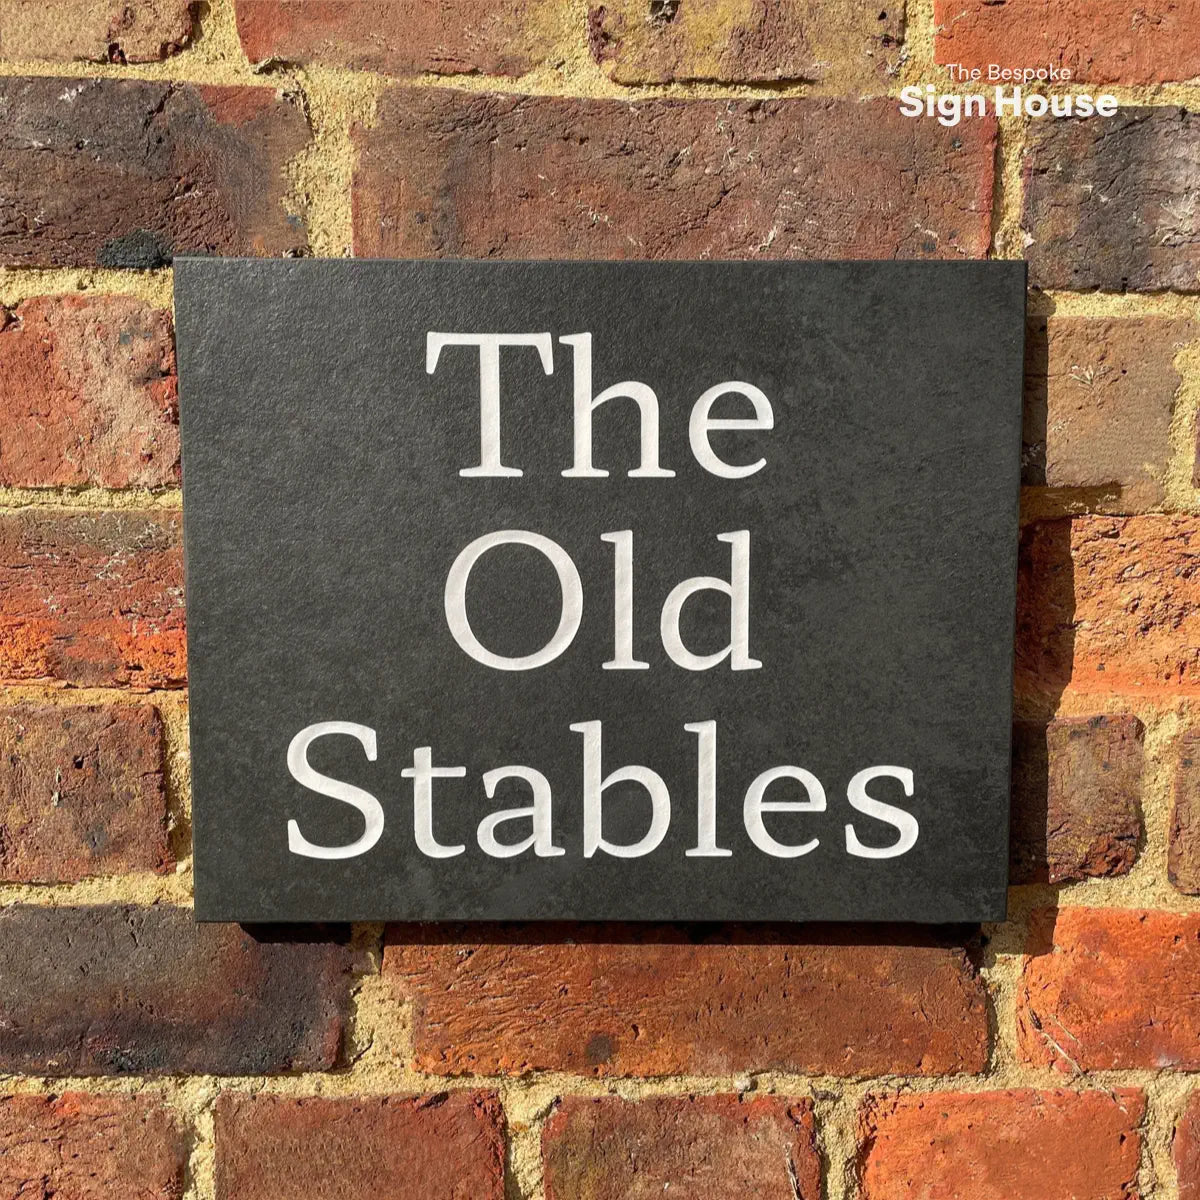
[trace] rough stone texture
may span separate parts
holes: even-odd
[[[551,7],[526,4],[523,0],[352,0],[235,0],[238,30],[245,53],[253,63],[271,59],[342,66],[408,76],[429,72],[451,75],[473,73],[519,77],[542,63],[553,50],[557,25]]]
[[[1170,882],[1181,892],[1192,895],[1200,895],[1200,730],[1190,730],[1180,741],[1173,782],[1172,809],[1169,832],[1168,871]]]
[[[0,708],[0,880],[11,882],[60,882],[140,870],[167,871],[173,865],[168,845],[161,722],[156,710],[148,706],[57,706],[27,704]]]
[[[62,514],[50,511],[25,510],[0,516],[0,683],[50,679],[89,686],[179,687],[186,681],[182,561],[179,514],[119,512]]]
[[[860,1119],[862,1200],[895,1200],[899,1197],[919,1197],[926,1200],[1010,1200],[1021,1196],[1045,1200],[1137,1200],[1141,1136],[1138,1128],[1145,1111],[1145,1095],[1133,1089],[1074,1091],[1022,1089],[965,1094],[939,1093],[868,1098]]]
[[[171,314],[129,296],[66,296],[33,298],[8,311],[0,307],[0,436],[0,484],[24,487],[95,485],[116,488],[171,485],[179,480],[178,401]]]
[[[1018,587],[1017,636],[1017,689],[1058,693],[1069,684],[1074,690],[1143,692],[1194,691],[1200,684],[1200,518],[1178,515],[1149,515],[1126,518],[1085,517],[1037,522],[1022,529]]]
[[[116,905],[72,908],[17,906],[0,911],[0,1073],[60,1076],[200,1074],[249,1075],[328,1069],[336,1064],[347,1015],[355,956],[343,945],[315,940],[321,932],[308,929],[292,941],[272,941],[235,925],[198,925],[188,909],[165,907],[135,908]]]
[[[189,40],[193,27],[192,5],[185,0],[0,0],[0,58],[132,62],[144,62],[164,58],[180,49]]]
[[[1186,1106],[1175,1127],[1173,1143],[1173,1154],[1178,1177],[1178,1191],[1177,1200],[1200,1200],[1200,1093],[1193,1092],[1188,1098]]]
[[[353,195],[355,253],[369,256],[547,258],[981,258],[989,248],[995,126],[992,120],[975,120],[954,130],[902,117],[892,100],[648,101],[639,103],[395,88],[383,94],[373,128],[355,127],[359,155]]]
[[[216,1200],[468,1200],[504,1200],[505,1122],[499,1098],[487,1093],[460,1092],[410,1097],[301,1098],[225,1093],[218,1099],[215,1112]]]
[[[1165,318],[1115,319],[1083,318],[1039,318],[1028,323],[1023,448],[1023,484],[1037,486],[1117,490],[1122,511],[1143,511],[1162,503],[1170,453],[1170,428],[1181,378],[1174,359],[1187,344],[1200,336],[1200,325],[1188,320]]]
[[[883,5],[854,0],[718,0],[700,4],[668,0],[606,0],[591,5],[588,16],[590,51],[612,80],[626,84],[657,84],[693,81],[744,83],[787,81],[836,81],[847,91],[884,82],[899,63],[905,23],[905,2]]]
[[[799,943],[797,929],[725,928],[714,934],[668,927],[502,926],[395,926],[388,930],[383,969],[398,999],[412,1001],[415,1062],[423,1070],[444,1074],[516,1074],[541,1068],[594,1076],[723,1075],[756,1068],[862,1077],[882,1072],[929,1074],[983,1070],[989,1048],[983,988],[964,950],[917,929],[890,932],[874,926],[867,933],[810,927]],[[836,1014],[836,1020],[797,1020],[797,1013]]]
[[[1024,164],[1024,226],[1031,284],[1045,288],[1147,291],[1165,289],[1200,292],[1200,209],[1195,202],[1200,183],[1200,115],[1174,107],[1127,108],[1111,118],[1031,120]]]
[[[1140,810],[1144,728],[1134,715],[1061,718],[1050,723],[1020,721],[1015,724],[1012,800],[1011,876],[1013,882],[1060,882],[1090,877],[1126,874],[1131,868],[1137,853],[1140,830]]]
[[[1195,984],[1200,967],[1200,915],[1128,909],[1067,908],[1035,914],[1017,998],[1018,1040],[1023,1060],[1039,1066],[1053,1066],[1064,1072],[1133,1068],[1194,1070],[1200,1067],[1200,995]]]
[[[168,1107],[148,1096],[65,1094],[58,1096],[17,1095],[0,1098],[0,1195],[9,1200],[178,1200],[184,1193],[188,1149],[186,1137]]]
[[[11,77],[0,79],[0,265],[155,268],[169,262],[174,254],[276,255],[300,252],[308,246],[304,222],[287,211],[285,164],[309,144],[309,127],[298,100],[281,98],[273,88],[203,86],[134,80]]]
[[[1200,74],[1200,4],[1195,0],[1000,0],[935,0],[935,53],[938,63],[958,63],[987,70],[991,63],[1022,67],[1054,67],[1070,69],[1072,82],[1113,83],[1132,85],[1187,80]]]
[[[565,1097],[544,1128],[542,1139],[546,1200],[658,1200],[679,1195],[694,1200],[724,1200],[728,1197],[755,1197],[761,1200],[821,1200],[821,1165],[810,1102],[769,1097],[742,1101],[738,1096],[658,1097],[632,1102],[615,1097]]]

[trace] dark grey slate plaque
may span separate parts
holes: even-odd
[[[180,260],[175,275],[182,399],[197,917],[257,921],[505,918],[978,921],[1004,916],[1025,267],[1016,263],[526,263]],[[526,335],[528,344],[499,346],[499,455],[479,335]],[[582,426],[592,413],[591,471]],[[657,455],[647,420],[658,412]]]

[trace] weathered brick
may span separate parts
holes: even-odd
[[[188,41],[193,29],[192,5],[186,0],[134,0],[118,5],[109,0],[0,0],[0,58],[134,62],[154,61],[175,53]]]
[[[1043,1091],[1023,1089],[965,1094],[943,1093],[870,1097],[860,1117],[862,1200],[893,1200],[904,1195],[930,1200],[1012,1200],[1019,1196],[1044,1200],[1136,1200],[1141,1138],[1138,1127],[1145,1110],[1145,1095],[1134,1089],[1074,1092],[1059,1089]]]
[[[115,488],[170,485],[179,479],[179,445],[176,373],[170,313],[126,296],[72,296],[29,299],[10,310],[0,309],[0,419],[6,434],[0,441],[0,484],[26,487],[96,485]]]
[[[1175,1126],[1172,1149],[1178,1178],[1178,1189],[1177,1200],[1200,1200],[1200,1093],[1194,1092],[1188,1098],[1186,1105]]]
[[[186,672],[182,562],[179,514],[119,512],[65,514],[24,510],[0,516],[0,681],[58,680],[88,686],[178,687],[184,683]]]
[[[1053,66],[1071,71],[1071,82],[1142,84],[1188,80],[1200,74],[1200,4],[1195,0],[1003,0],[935,0],[935,61],[986,70],[993,63],[1026,67]]]
[[[429,1072],[498,1074],[547,1069],[590,1075],[654,1076],[679,1073],[717,1075],[758,1068],[855,1076],[886,1072],[925,1074],[983,1070],[989,1050],[983,986],[962,947],[907,929],[889,946],[887,929],[874,929],[869,937],[813,928],[797,941],[797,929],[727,929],[715,934],[660,926],[633,930],[616,927],[448,927],[396,926],[388,931],[383,967],[397,997],[412,1003],[416,1064]],[[798,1012],[837,1014],[837,1020],[796,1020]]]
[[[71,908],[16,906],[0,911],[0,1072],[57,1076],[205,1074],[244,1075],[328,1069],[336,1064],[347,1015],[355,956],[345,945],[315,940],[311,931],[293,940],[271,940],[235,925],[199,925],[187,909],[166,907],[135,908],[115,905]]]
[[[176,1200],[184,1194],[188,1142],[176,1119],[162,1103],[148,1096],[96,1095],[74,1092],[56,1096],[25,1095],[0,1097],[0,1196],[13,1200]]]
[[[1169,829],[1168,874],[1170,881],[1179,891],[1193,895],[1200,894],[1200,730],[1189,730],[1180,741],[1173,782],[1172,810]]]
[[[1014,727],[1011,865],[1013,882],[1062,881],[1127,873],[1135,861],[1140,833],[1140,803],[1144,728],[1133,715],[1062,718],[1051,723],[1020,721]]]
[[[59,882],[139,870],[167,871],[172,864],[167,838],[167,820],[162,755],[162,725],[156,710],[148,706],[54,706],[29,704],[0,708],[0,880],[20,882]]]
[[[309,143],[309,129],[299,101],[261,87],[216,87],[138,80],[9,77],[0,80],[0,265],[154,268],[170,261],[174,254],[277,255],[302,251],[308,245],[303,220],[288,212],[285,165]]]
[[[1027,339],[1022,477],[1025,485],[1110,490],[1121,512],[1138,512],[1161,504],[1171,451],[1170,428],[1181,378],[1173,360],[1186,345],[1200,337],[1200,325],[1190,320],[1165,318],[1114,319],[1057,317],[1030,321]]]
[[[955,130],[902,117],[891,100],[649,101],[639,103],[395,88],[382,95],[374,125],[353,132],[359,151],[353,196],[355,252],[368,256],[548,258],[950,258],[983,256],[989,248],[995,126],[991,120],[975,120]]]
[[[629,85],[693,81],[740,83],[835,80],[848,91],[883,80],[898,66],[905,25],[905,3],[869,4],[861,0],[723,0],[698,5],[677,0],[604,0],[589,7],[589,40],[593,56],[615,81]]]
[[[821,1168],[810,1102],[765,1097],[742,1101],[737,1096],[659,1097],[632,1102],[613,1097],[563,1099],[544,1128],[542,1141],[546,1200],[653,1200],[681,1194],[694,1200],[721,1200],[734,1196],[774,1200],[821,1200]]]
[[[1023,169],[1025,184],[1023,223],[1032,285],[1048,288],[1146,291],[1168,289],[1189,292],[1200,291],[1200,242],[1195,194],[1200,187],[1200,115],[1165,106],[1152,108],[1125,107],[1113,118],[1032,121]]]
[[[215,1114],[216,1200],[363,1200],[504,1200],[505,1122],[499,1099],[490,1093],[459,1093],[404,1097],[304,1098],[226,1093],[218,1098]]]
[[[533,6],[518,0],[391,0],[387,5],[356,0],[235,0],[238,29],[244,51],[253,63],[275,58],[295,62],[331,64],[408,76],[429,72],[449,75],[475,73],[505,76],[521,76],[544,62],[554,49],[562,19],[551,6]]]
[[[1200,915],[1140,910],[1067,908],[1038,914],[1033,924],[1017,1000],[1018,1035],[1022,1058],[1037,1065],[1051,1065],[1065,1072],[1118,1068],[1179,1069],[1194,1070],[1200,1067],[1200,1000],[1195,983],[1200,967]]]
[[[1068,685],[1080,691],[1189,692],[1200,686],[1200,520],[1190,516],[1148,515],[1125,518],[1086,517],[1035,522],[1022,530],[1018,586],[1017,663],[1018,689],[1059,691]]]

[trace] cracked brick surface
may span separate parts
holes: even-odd
[[[365,256],[547,258],[930,258],[983,257],[990,243],[995,123],[979,119],[954,130],[902,117],[891,100],[617,101],[477,94],[449,90],[396,88],[383,93],[373,126],[354,129],[359,155],[353,194],[355,252]]]

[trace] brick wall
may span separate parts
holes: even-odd
[[[379,5],[280,0],[0,0],[0,1200],[55,1195],[71,1200],[226,1200],[752,1196],[833,1200],[1200,1197],[1200,250],[1200,4],[1195,0],[909,0],[833,0],[401,0]],[[170,259],[174,253],[635,257],[1028,257],[1031,275],[1021,546],[1011,921],[979,930],[356,927],[285,938],[191,923],[186,679]],[[974,121],[954,129],[897,115],[901,86],[943,80],[937,62],[1057,64],[1121,97],[1119,117],[1079,122]]]

